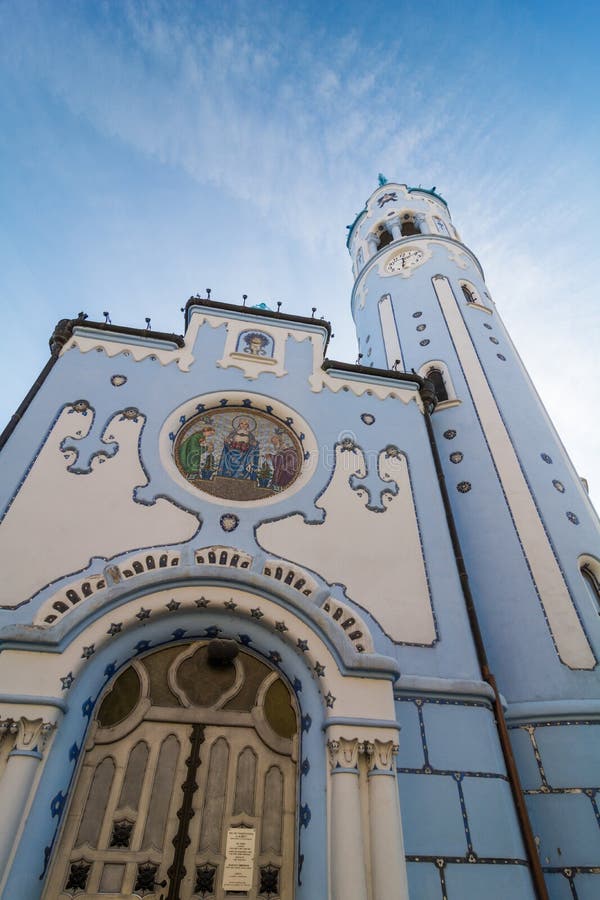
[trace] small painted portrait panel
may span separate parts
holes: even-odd
[[[243,353],[250,356],[272,358],[274,350],[274,342],[272,336],[260,331],[243,331],[238,337],[236,348],[236,353]]]

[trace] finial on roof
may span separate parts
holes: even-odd
[[[388,179],[381,173],[379,173],[378,178],[379,186],[383,186],[388,183]]]

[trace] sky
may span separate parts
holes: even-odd
[[[0,428],[7,422],[48,358],[48,339],[57,321],[85,311],[91,318],[131,326],[181,333],[182,307],[189,296],[211,288],[213,300],[282,303],[282,312],[309,316],[312,306],[334,325],[329,356],[354,363],[357,352],[349,302],[353,279],[345,245],[346,229],[377,185],[377,174],[411,186],[436,187],[449,204],[456,227],[482,263],[493,298],[580,475],[589,479],[592,499],[600,510],[600,433],[595,376],[600,345],[600,309],[598,297],[600,97],[600,6],[590,2],[487,2],[301,2],[179,2],[175,0],[45,0],[0,0],[0,323],[4,339],[0,365]]]

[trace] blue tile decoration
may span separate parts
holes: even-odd
[[[66,797],[64,796],[62,791],[59,791],[52,800],[50,805],[51,815],[53,818],[61,816],[66,801]]]
[[[300,808],[300,823],[301,827],[307,828],[311,820],[312,816],[311,811],[307,803],[303,803]]]
[[[228,532],[228,533],[234,531],[238,527],[239,523],[239,518],[237,515],[230,513],[225,513],[220,518],[220,525],[223,531]]]

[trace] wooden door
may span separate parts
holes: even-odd
[[[136,661],[119,677],[98,708],[43,897],[49,900],[77,897],[93,900],[119,900],[136,896],[168,900],[247,898],[251,900],[294,900],[298,718],[288,689],[277,673],[249,652],[217,666],[209,664],[207,642],[170,648]]]

